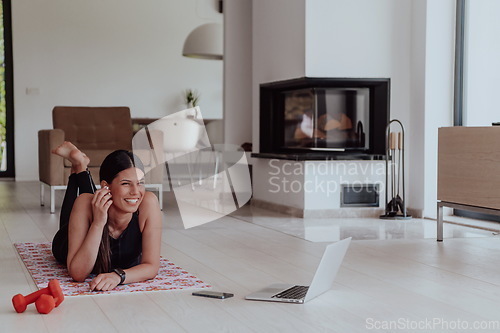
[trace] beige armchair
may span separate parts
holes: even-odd
[[[90,158],[89,170],[97,184],[99,180],[99,167],[106,156],[113,151],[119,149],[132,150],[132,139],[133,133],[129,107],[72,107],[56,106],[52,113],[54,130],[39,130],[38,136],[40,195],[41,205],[44,206],[44,186],[50,186],[50,212],[55,213],[55,190],[65,189],[70,172],[70,164],[62,158],[50,152],[65,141],[71,141]],[[148,147],[134,147],[134,152],[142,161],[146,170],[146,187],[158,191],[160,206],[162,206],[162,197],[163,167],[157,166],[153,150]],[[150,140],[147,145],[160,149],[163,145],[163,135],[161,131],[149,131]]]

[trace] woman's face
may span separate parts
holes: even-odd
[[[133,167],[122,171],[113,179],[112,183],[108,185],[112,196],[113,204],[114,208],[127,212],[133,213],[137,210],[143,199],[145,191],[144,182],[144,173],[140,169]]]

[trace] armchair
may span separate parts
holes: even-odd
[[[70,172],[70,163],[59,156],[52,154],[51,151],[65,141],[71,141],[90,158],[89,170],[94,180],[98,182],[100,165],[106,156],[113,151],[119,149],[132,150],[132,139],[133,133],[129,107],[73,107],[57,106],[53,109],[52,116],[54,129],[40,130],[38,134],[39,172],[41,205],[44,206],[44,186],[50,186],[50,212],[55,213],[55,190],[65,189]],[[157,190],[160,204],[162,208],[162,193],[163,167],[156,167],[156,160],[153,155],[153,150],[148,147],[134,147],[134,152],[142,161],[145,167],[146,175],[146,187]],[[151,146],[161,147],[163,143],[163,134],[159,131],[150,131]]]

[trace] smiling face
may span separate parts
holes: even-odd
[[[111,192],[114,208],[124,212],[131,213],[136,212],[143,199],[145,193],[144,180],[144,172],[137,168],[133,167],[120,171],[108,186]]]

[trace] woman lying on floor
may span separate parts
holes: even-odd
[[[144,171],[140,160],[131,153],[124,150],[117,150],[106,157],[101,166],[99,171],[101,189],[97,191],[88,169],[89,158],[69,142],[65,142],[52,152],[70,161],[72,168],[61,211],[60,228],[53,240],[52,250],[56,259],[67,266],[70,276],[76,281],[83,282],[91,273],[98,274],[90,283],[91,290],[110,290],[121,284],[143,281],[154,278],[159,272],[162,218],[157,198],[153,193],[144,191]]]

